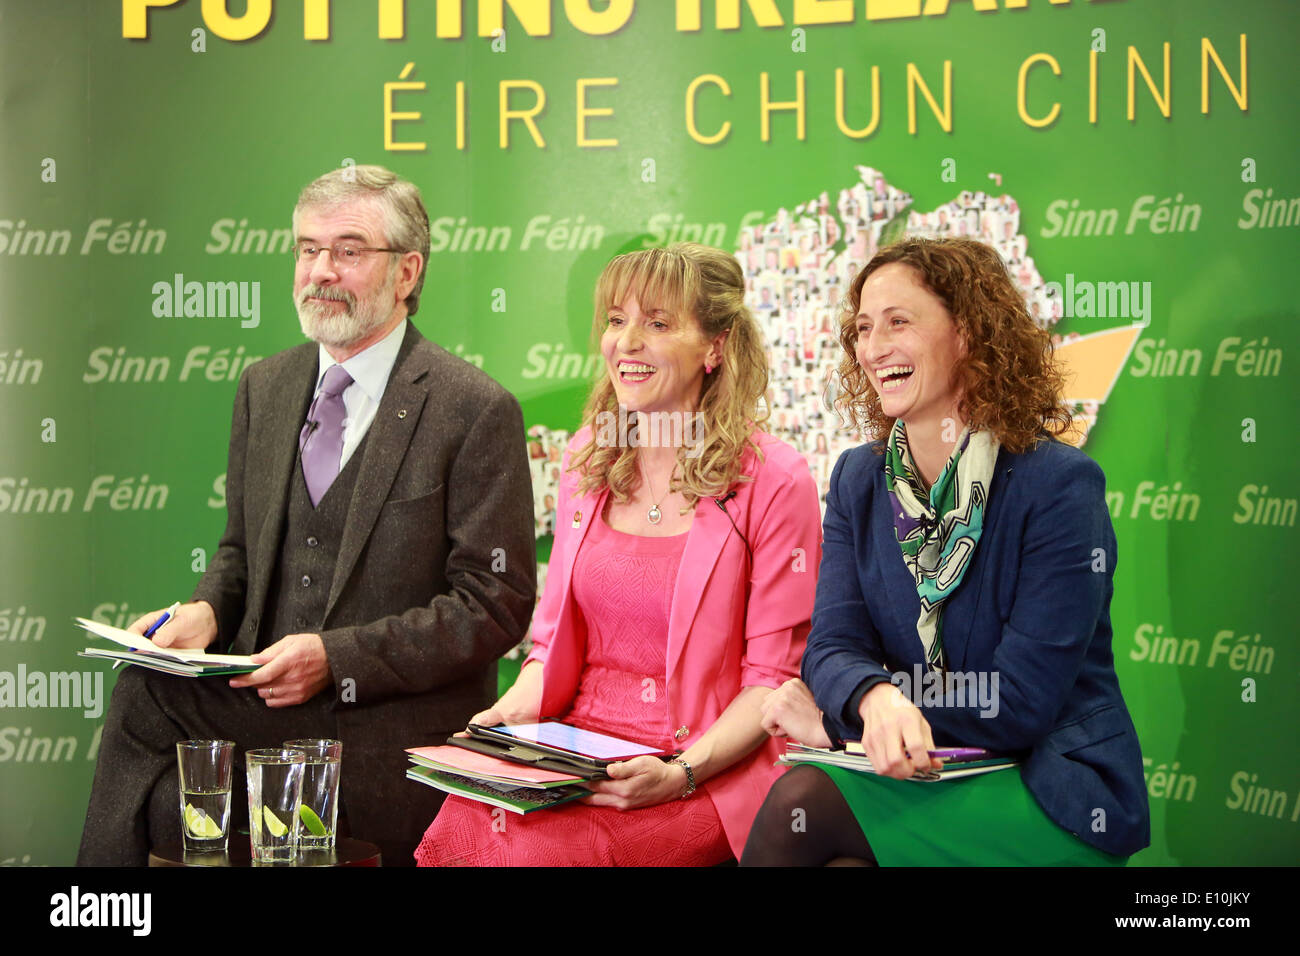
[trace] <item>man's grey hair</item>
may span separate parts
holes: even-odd
[[[383,218],[386,245],[404,252],[415,251],[421,253],[422,265],[414,286],[405,300],[408,316],[416,313],[428,263],[430,248],[430,236],[428,216],[417,187],[384,167],[373,165],[358,165],[333,169],[306,186],[299,195],[293,214],[295,237],[299,214],[304,208],[337,206],[359,198],[369,198],[378,202]]]

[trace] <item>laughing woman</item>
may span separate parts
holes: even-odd
[[[762,798],[776,777],[777,744],[761,728],[761,702],[797,671],[811,617],[820,540],[818,502],[808,466],[791,447],[755,429],[768,372],[759,331],[744,302],[743,276],[737,260],[720,250],[686,244],[618,256],[605,268],[596,290],[596,326],[606,371],[588,401],[583,428],[568,447],[558,502],[556,535],[545,589],[532,624],[533,649],[513,687],[474,724],[523,723],[550,716],[680,753],[672,762],[644,756],[614,764],[589,798],[497,825],[489,806],[448,797],[415,856],[422,865],[711,865],[739,855]],[[648,434],[656,422],[674,424],[675,441]]]
[[[1047,333],[1035,325],[995,250],[970,240],[907,240],[878,253],[852,282],[842,325],[841,403],[879,440],[841,455],[833,473],[824,526],[824,556],[803,674],[764,701],[768,731],[823,746],[859,739],[881,777],[807,765],[781,777],[756,820],[742,863],[819,865],[840,857],[883,865],[1118,864],[1149,843],[1149,814],[1138,740],[1115,675],[1109,611],[1117,546],[1104,499],[1104,475],[1085,454],[1053,438],[1071,425]],[[981,747],[1022,757],[1019,768],[926,785],[902,779],[932,768],[935,744]],[[939,699],[921,694],[915,676],[930,671],[987,692]],[[803,808],[806,832],[791,832],[791,809]]]

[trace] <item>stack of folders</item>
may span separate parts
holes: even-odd
[[[512,762],[457,746],[444,745],[407,749],[412,765],[407,771],[408,778],[446,792],[521,814],[557,805],[589,795],[590,790],[577,785],[583,778],[579,776]]]
[[[195,677],[240,674],[257,670],[258,666],[248,656],[209,654],[202,650],[160,647],[150,639],[125,630],[85,618],[76,618],[79,626],[97,636],[113,642],[119,646],[111,648],[90,647],[78,652],[79,656],[114,661],[114,668],[122,664],[131,664],[175,675]]]
[[[1006,769],[1017,765],[1018,761],[1014,758],[977,748],[948,748],[930,751],[930,756],[943,758],[943,769],[915,773],[909,780],[933,782],[977,775]],[[843,751],[809,747],[789,740],[785,753],[778,762],[785,765],[815,763],[836,766],[854,771],[873,774],[877,772],[858,741],[848,743]]]
[[[672,753],[591,729],[549,720],[540,722],[490,727],[470,723],[466,734],[449,738],[448,746],[407,749],[414,767],[408,769],[408,778],[466,798],[522,814],[557,805],[589,795],[591,790],[579,785],[583,781],[609,779],[605,769],[612,763],[647,756],[665,759]]]

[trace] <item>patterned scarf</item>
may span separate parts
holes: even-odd
[[[944,601],[958,588],[970,563],[982,532],[983,518],[1000,443],[988,431],[963,431],[948,462],[928,495],[922,488],[907,440],[904,423],[896,420],[888,440],[884,470],[892,507],[895,535],[903,554],[904,561],[915,582],[920,601],[918,632],[930,666],[944,667],[941,614]]]

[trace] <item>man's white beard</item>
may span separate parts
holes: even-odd
[[[295,301],[302,331],[310,339],[330,348],[349,348],[384,326],[391,317],[391,309],[385,313],[385,305],[390,301],[396,278],[395,274],[373,295],[360,299],[345,290],[332,287],[327,288],[310,284],[304,288]],[[342,301],[347,308],[340,310],[307,301],[311,297]]]

